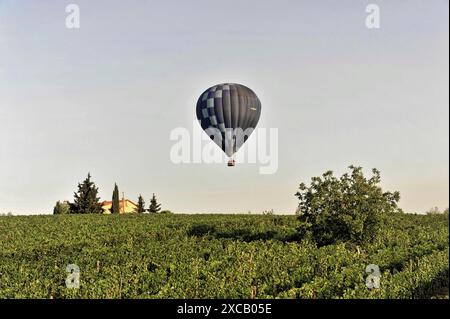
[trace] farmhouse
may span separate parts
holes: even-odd
[[[135,212],[137,208],[137,204],[132,201],[128,199],[123,198],[123,199],[119,201],[119,213],[122,214],[133,213]],[[112,201],[105,201],[101,203],[104,215],[105,214],[111,214]]]

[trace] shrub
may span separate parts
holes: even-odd
[[[439,214],[441,213],[438,207],[434,207],[432,208],[427,211],[426,212],[427,215]]]
[[[339,178],[334,177],[332,171],[327,171],[320,177],[313,177],[308,188],[304,183],[300,184],[299,190],[296,194],[300,201],[297,213],[300,224],[298,228],[300,237],[309,236],[320,246],[342,241],[350,241],[359,243],[373,239],[377,233],[383,215],[402,211],[397,206],[400,196],[399,192],[383,192],[380,186],[380,172],[376,169],[372,170],[373,176],[369,179],[365,178],[361,167],[350,166],[351,173],[346,173]]]
[[[54,208],[53,213],[54,214],[69,214],[70,212],[71,207],[69,202],[67,201],[62,201],[64,202],[57,201]]]

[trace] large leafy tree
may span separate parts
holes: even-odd
[[[144,213],[145,211],[145,203],[144,199],[142,195],[139,195],[137,204],[136,213]]]
[[[83,182],[78,184],[78,191],[74,193],[74,202],[72,206],[71,212],[77,214],[101,214],[103,211],[100,202],[100,198],[96,196],[98,195],[98,189],[95,185],[95,183],[91,181],[91,176],[89,172],[87,178]]]
[[[402,212],[397,206],[400,196],[399,192],[384,192],[379,185],[380,181],[380,172],[376,169],[372,170],[373,175],[369,179],[365,178],[361,167],[349,166],[351,172],[343,174],[340,178],[336,178],[331,171],[327,171],[320,177],[313,177],[309,187],[302,182],[296,195],[300,201],[297,212],[300,224],[299,231],[301,236],[311,236],[320,245],[326,245],[341,241],[348,241],[359,243],[372,240],[377,234],[383,216],[390,213]]]
[[[111,213],[114,214],[119,214],[120,212],[119,196],[119,192],[117,184],[116,183],[113,191],[112,200]]]
[[[151,198],[149,209],[149,213],[157,213],[161,210],[161,206],[157,201],[155,194],[153,192],[152,200]]]

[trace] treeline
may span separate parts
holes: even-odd
[[[84,182],[78,183],[78,188],[76,192],[74,192],[74,197],[73,202],[65,201],[57,201],[53,210],[53,214],[100,214],[104,213],[98,192],[98,188],[92,180],[89,172]],[[172,213],[167,210],[161,210],[161,205],[157,200],[156,195],[153,193],[149,206],[146,209],[144,197],[140,194],[133,212],[136,213]],[[120,206],[119,190],[117,184],[115,184],[112,196],[111,214],[119,214],[121,209]]]
[[[427,216],[428,215],[433,215],[440,214],[449,215],[449,209],[448,207],[446,208],[442,211],[436,206],[426,211]]]

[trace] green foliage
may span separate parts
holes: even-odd
[[[137,204],[136,213],[144,213],[145,211],[145,203],[144,199],[142,195],[139,195]]]
[[[380,173],[377,169],[372,170],[373,175],[369,180],[364,177],[361,167],[350,166],[351,173],[346,173],[339,178],[334,177],[332,171],[327,171],[320,177],[313,177],[309,188],[302,182],[296,195],[300,201],[298,208],[299,232],[300,236],[305,237],[311,236],[320,245],[326,245],[341,242],[349,241],[360,244],[364,242],[374,240],[379,229],[380,222],[383,215],[396,213],[401,211],[397,206],[400,196],[399,192],[384,192],[379,185],[380,181]]]
[[[441,212],[439,208],[438,207],[434,207],[432,208],[427,211],[426,210],[426,214],[430,215],[437,214],[441,214],[448,215],[449,213],[449,209],[448,207],[446,208]]]
[[[119,192],[117,184],[115,184],[113,192],[112,199],[111,213],[114,214],[119,214],[120,212],[119,196]]]
[[[448,287],[448,268],[449,222],[447,216],[396,214],[381,220],[380,235],[372,242],[368,242],[357,247],[349,242],[319,247],[315,243],[306,240],[299,242],[292,237],[298,224],[295,216],[232,215],[130,214],[125,216],[101,215],[12,216],[0,218],[0,298],[242,298],[430,298],[440,287]],[[380,289],[369,290],[365,285],[367,274],[364,270],[368,264],[378,264],[382,275]],[[68,274],[65,267],[73,263],[80,267],[80,289],[67,289],[64,282]]]
[[[64,202],[58,201],[57,201],[53,210],[53,214],[57,215],[60,214],[69,214],[70,212],[71,207],[69,202],[67,201],[62,201]]]
[[[99,214],[103,213],[99,197],[97,197],[98,193],[98,189],[95,185],[95,183],[91,181],[91,176],[89,172],[87,178],[83,182],[78,184],[78,191],[74,195],[74,202],[71,208],[71,213],[76,214]]]
[[[162,214],[173,214],[173,212],[169,210],[163,210],[158,213]]]
[[[149,210],[149,213],[157,213],[161,210],[161,206],[157,201],[155,194],[153,192],[152,198],[150,202]]]

